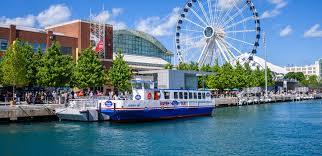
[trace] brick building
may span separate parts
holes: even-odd
[[[44,51],[49,47],[50,47],[52,43],[56,41],[61,45],[61,49],[64,54],[72,56],[74,60],[77,60],[80,52],[84,49],[89,47],[91,42],[90,39],[90,22],[81,20],[76,20],[52,26],[42,29],[22,27],[14,25],[0,25],[0,56],[2,56],[9,45],[13,43],[17,39],[27,42],[32,46],[35,51],[40,48]],[[105,25],[105,56],[103,56],[102,61],[106,68],[111,65],[113,57],[113,27],[110,25]]]

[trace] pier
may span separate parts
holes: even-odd
[[[11,122],[34,121],[43,121],[41,120],[47,121],[58,120],[56,113],[56,109],[61,109],[66,106],[62,104],[48,104],[26,105],[10,105],[6,103],[4,106],[4,104],[0,105],[0,122]],[[233,97],[215,98],[214,101],[217,108],[223,107],[240,106],[246,105],[263,104],[282,102],[298,101],[318,99],[322,99],[322,94],[317,94],[313,95],[300,95],[302,96],[294,95],[275,95],[270,97],[269,100],[262,97],[248,97],[241,99],[237,97]]]
[[[0,121],[5,122],[17,122],[21,121],[44,120],[52,120],[57,119],[57,117],[55,111],[57,108],[61,108],[65,106],[63,105],[51,104],[49,105],[16,105],[12,106],[8,105],[4,105],[0,106]]]
[[[313,95],[274,95],[268,98],[262,97],[242,97],[244,98],[233,97],[215,98],[214,101],[216,105],[216,107],[220,107],[239,106],[246,105],[261,104],[265,104],[281,102],[300,101],[306,100],[321,99],[322,99],[322,94],[317,94]]]

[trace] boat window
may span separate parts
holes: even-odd
[[[190,91],[189,94],[189,99],[193,99],[193,95]]]
[[[170,99],[170,92],[164,92],[164,98],[166,99]]]
[[[174,99],[178,99],[178,92],[174,92]]]
[[[194,97],[192,98],[197,99],[197,93],[194,93]]]
[[[144,83],[144,88],[147,89],[151,89],[151,88],[150,84],[146,83]]]
[[[179,92],[179,99],[183,99],[183,93],[181,92]]]
[[[206,99],[205,94],[206,93],[202,93],[202,99]]]
[[[201,99],[201,93],[198,93],[198,99]]]
[[[184,99],[188,99],[188,93],[186,92],[184,92]]]
[[[142,84],[140,83],[135,83],[133,84],[135,89],[142,89]]]

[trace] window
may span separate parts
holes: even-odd
[[[183,99],[183,93],[181,92],[179,92],[179,99]]]
[[[202,97],[201,93],[198,93],[198,99],[201,99]]]
[[[72,48],[70,47],[61,47],[61,52],[65,55],[71,55],[72,53]]]
[[[188,93],[186,92],[184,92],[184,99],[188,99]]]
[[[178,99],[178,92],[174,92],[174,99]]]
[[[193,95],[190,91],[189,94],[189,99],[193,99]]]
[[[5,51],[7,48],[8,44],[8,40],[2,39],[0,39],[0,50]]]
[[[132,86],[136,89],[142,89],[142,84],[140,83],[134,83],[133,85],[135,86]]]
[[[44,43],[32,43],[31,45],[34,52],[38,52],[38,48],[39,49],[43,52],[45,52],[46,48],[46,44]]]
[[[151,88],[150,84],[146,83],[144,83],[144,88],[147,89],[151,89]]]
[[[194,97],[192,98],[197,99],[197,93],[194,93]]]
[[[168,92],[164,92],[164,98],[166,99],[170,99],[170,93]]]
[[[206,93],[202,93],[202,99],[206,99],[205,94]]]

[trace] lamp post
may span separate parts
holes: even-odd
[[[263,43],[264,47],[265,59],[265,98],[267,98],[268,94],[268,84],[267,69],[267,51],[266,38],[266,34],[264,31],[263,36]]]

